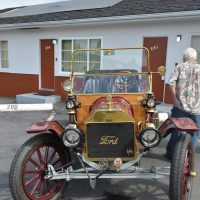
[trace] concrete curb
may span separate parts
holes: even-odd
[[[46,103],[44,104],[0,104],[0,112],[10,112],[27,111],[46,111],[53,110],[53,104],[51,103]]]

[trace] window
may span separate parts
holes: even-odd
[[[8,41],[0,41],[0,67],[3,68],[7,68],[9,67],[8,62]]]
[[[101,39],[77,39],[71,40],[65,39],[67,40],[62,40],[62,66],[62,72],[70,72],[71,70],[71,60],[72,52],[77,49],[87,49],[91,48],[94,49],[101,48]],[[95,70],[100,69],[100,65],[101,59],[100,52],[79,52],[79,53],[75,55],[75,71],[78,72],[84,72],[88,70]]]
[[[197,50],[197,60],[199,64],[200,62],[200,36],[192,36],[191,46],[195,49]]]

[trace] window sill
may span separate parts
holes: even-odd
[[[60,72],[55,75],[55,76],[68,77],[70,77],[71,73],[67,72],[68,73]]]
[[[60,72],[60,73],[55,76],[57,76],[70,77],[71,76],[71,72]],[[73,73],[78,76],[79,74],[80,76],[86,74],[84,73],[75,73],[77,72]]]

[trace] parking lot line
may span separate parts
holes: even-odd
[[[53,104],[51,103],[45,103],[43,104],[0,104],[0,112],[4,112],[17,111],[46,111],[53,110]]]

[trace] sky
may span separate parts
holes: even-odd
[[[16,7],[31,5],[33,5],[47,3],[58,2],[63,1],[65,0],[0,0],[0,10],[5,8]]]

